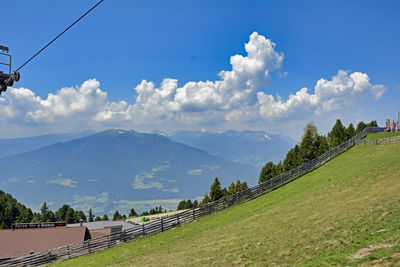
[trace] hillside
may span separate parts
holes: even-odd
[[[386,263],[396,265],[400,264],[400,229],[398,225],[400,218],[400,163],[400,144],[372,146],[356,146],[318,169],[281,188],[259,198],[212,216],[207,217],[185,226],[108,250],[59,263],[59,266],[112,266],[201,265],[246,265],[251,264],[256,266],[293,265],[305,265],[309,266],[324,265],[382,265]]]
[[[247,180],[250,185],[256,183],[259,172],[257,168],[227,161],[209,154],[202,150],[174,142],[163,136],[152,134],[139,133],[134,131],[108,130],[96,134],[66,142],[61,142],[32,151],[3,158],[0,162],[0,184],[1,188],[29,207],[38,209],[45,201],[49,203],[51,209],[58,209],[61,205],[68,203],[75,209],[87,211],[91,208],[97,216],[106,213],[112,214],[116,209],[125,214],[133,207],[139,211],[148,210],[157,204],[169,209],[175,209],[179,200],[200,197],[207,191],[213,179],[218,176],[225,185],[236,179]]]
[[[381,138],[392,137],[399,136],[400,134],[400,132],[382,132],[378,133],[373,133],[367,134],[369,135],[365,138],[368,139],[377,139]]]

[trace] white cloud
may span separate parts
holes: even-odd
[[[287,72],[281,72],[284,55],[275,50],[276,46],[271,40],[255,32],[249,36],[249,42],[245,44],[246,55],[234,55],[230,58],[231,70],[222,70],[219,74],[220,79],[213,81],[188,82],[179,88],[177,79],[165,78],[158,88],[153,82],[144,80],[134,88],[137,94],[135,103],[131,105],[124,101],[112,102],[108,100],[107,93],[101,90],[99,81],[91,79],[76,87],[65,87],[43,99],[27,88],[9,88],[5,94],[0,97],[0,135],[4,136],[12,132],[27,135],[87,129],[96,129],[112,127],[133,128],[144,130],[159,129],[174,130],[178,128],[195,129],[206,127],[232,128],[240,126],[248,128],[256,127],[262,122],[276,121],[283,118],[302,119],[316,115],[331,114],[338,110],[354,105],[360,97],[370,94],[378,100],[386,90],[385,86],[371,84],[368,74],[357,72],[351,73],[341,70],[329,80],[321,78],[313,89],[303,88],[290,95],[287,99],[260,91],[271,83],[271,73],[276,71],[279,78],[287,77]]]
[[[259,114],[265,119],[286,118],[290,116],[299,116],[312,113],[319,114],[329,112],[333,112],[344,108],[355,103],[357,96],[368,91],[378,100],[387,89],[382,85],[374,85],[369,82],[369,78],[367,74],[358,72],[349,73],[343,70],[339,70],[337,75],[333,76],[331,80],[322,79],[318,80],[313,93],[307,88],[303,88],[295,93],[290,95],[286,101],[282,100],[279,96],[276,98],[272,95],[265,94],[264,92],[257,93],[258,101]]]

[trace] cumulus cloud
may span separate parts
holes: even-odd
[[[258,100],[258,106],[259,114],[265,119],[284,118],[295,115],[299,116],[309,112],[317,114],[336,111],[354,103],[359,94],[370,92],[376,99],[380,98],[386,89],[384,85],[374,85],[370,83],[368,75],[364,73],[357,72],[349,73],[343,70],[339,70],[337,75],[333,76],[331,80],[322,79],[318,80],[313,93],[307,88],[302,88],[294,94],[291,94],[285,102],[279,95],[276,99],[273,95],[266,94],[263,92],[258,92],[257,96]]]
[[[284,99],[278,95],[267,94],[262,89],[271,84],[271,73],[275,72],[280,79],[288,76],[287,72],[281,72],[284,57],[283,53],[277,52],[275,43],[254,31],[245,45],[246,55],[233,55],[230,59],[231,70],[223,70],[219,72],[219,79],[215,81],[206,81],[188,82],[179,88],[177,79],[165,78],[159,86],[152,82],[144,80],[134,88],[136,92],[136,101],[131,105],[124,101],[112,102],[108,100],[107,93],[101,90],[99,81],[91,79],[76,87],[65,87],[43,99],[27,88],[9,88],[5,94],[0,97],[0,122],[1,126],[0,135],[4,134],[5,129],[23,132],[29,129],[40,129],[45,132],[55,128],[61,131],[73,131],[87,129],[113,127],[145,128],[149,129],[157,127],[171,128],[179,125],[183,128],[197,128],[225,124],[232,127],[241,123],[256,124],[262,121],[271,121],[283,118],[307,117],[311,115],[331,113],[354,104],[360,96],[370,94],[378,100],[387,89],[382,85],[371,84],[369,76],[364,73],[339,70],[330,80],[323,78],[317,81],[314,89],[302,88]]]
[[[2,112],[6,115],[3,119],[18,119],[22,121],[39,123],[43,122],[47,123],[51,123],[63,117],[70,117],[76,115],[91,115],[95,114],[107,104],[107,93],[103,92],[99,89],[100,83],[96,80],[92,79],[85,82],[78,88],[65,87],[60,90],[55,94],[49,94],[47,99],[42,99],[34,94],[31,90],[24,88],[9,88],[5,97],[0,106]]]
[[[232,67],[231,71],[222,71],[218,74],[221,80],[215,81],[209,81],[189,82],[179,88],[177,79],[164,79],[159,88],[156,88],[155,83],[144,80],[135,88],[137,95],[136,103],[130,110],[131,113],[139,113],[145,116],[164,116],[168,114],[180,112],[201,112],[207,110],[213,110],[220,111],[233,109],[241,105],[248,105],[253,103],[256,99],[256,91],[262,86],[267,86],[270,82],[270,72],[274,71],[281,68],[284,57],[282,53],[275,52],[275,44],[270,40],[255,32],[250,35],[249,42],[244,45],[248,56],[235,55],[230,58],[230,63]]]

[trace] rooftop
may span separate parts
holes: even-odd
[[[19,257],[28,255],[32,253],[35,253],[75,243],[82,242],[85,240],[90,239],[90,234],[86,227],[51,227],[47,228],[35,228],[19,229],[11,230],[13,229],[0,230],[0,259],[6,259]]]

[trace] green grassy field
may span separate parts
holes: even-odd
[[[60,266],[170,266],[183,265],[196,266],[200,265],[233,266],[284,266],[301,265],[305,266],[358,265],[400,265],[400,144],[377,146],[356,146],[318,169],[287,185],[255,200],[235,207],[215,215],[209,216],[187,225],[107,250],[56,264]]]
[[[400,136],[400,132],[381,132],[379,133],[371,133],[367,135],[366,139],[376,139],[390,137],[396,136]]]

